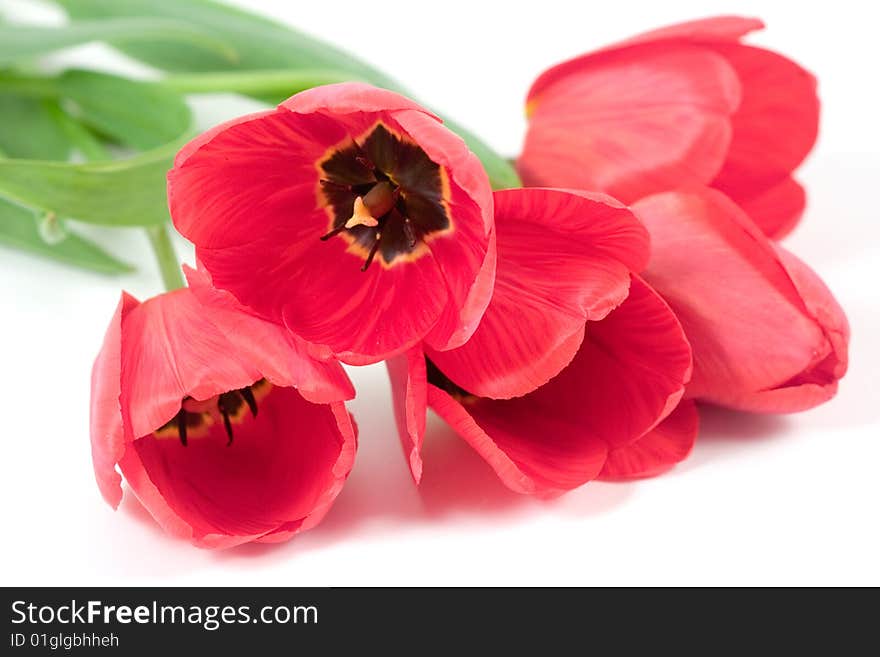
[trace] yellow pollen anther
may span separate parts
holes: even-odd
[[[345,228],[350,229],[358,225],[363,225],[373,227],[378,225],[378,220],[371,214],[370,210],[365,203],[362,197],[359,196],[355,199],[352,217],[345,223]]]

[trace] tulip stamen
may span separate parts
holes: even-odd
[[[348,191],[352,191],[352,185],[346,184],[341,183],[327,179],[320,179],[319,183],[320,183],[322,187],[330,187],[341,190]]]
[[[381,238],[381,233],[377,232],[376,234],[374,243],[370,250],[367,258],[364,264],[361,268],[361,272],[365,272],[372,262],[378,250],[380,244]]]
[[[228,437],[227,447],[232,445],[234,437],[230,416],[229,397],[238,393],[233,392],[221,394],[218,399],[218,409],[221,413],[225,430]]]
[[[222,413],[224,427],[228,437],[227,447],[231,446],[234,438],[233,433],[231,422],[228,412],[224,409]]]
[[[344,224],[336,228],[335,228],[319,238],[321,241],[325,241],[347,229]]]
[[[233,424],[243,422],[244,405],[249,409],[252,417],[256,418],[258,413],[258,401],[267,394],[271,386],[264,378],[248,386],[230,391],[204,400],[198,400],[188,396],[183,398],[180,408],[173,418],[153,433],[160,438],[175,436],[184,447],[188,446],[189,438],[193,435],[199,436],[207,433],[209,427],[215,423],[222,420],[228,440],[227,445],[231,445],[234,439]]]
[[[239,390],[239,392],[244,399],[250,411],[251,411],[252,417],[256,418],[257,414],[257,402],[253,392],[250,387],[245,387]]]
[[[181,407],[176,416],[176,424],[178,432],[178,436],[181,444],[185,447],[187,446],[187,422],[186,411]]]
[[[416,246],[417,240],[411,221],[408,217],[404,217],[403,230],[405,236],[407,240],[407,243],[410,248],[414,248]]]

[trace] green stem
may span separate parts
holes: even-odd
[[[181,93],[237,93],[245,95],[268,96],[276,95],[285,97],[316,86],[354,80],[354,77],[343,72],[317,69],[293,70],[238,71],[189,74],[175,74],[167,76],[159,81],[164,86]]]
[[[145,229],[148,236],[162,276],[164,286],[167,291],[185,287],[185,283],[177,257],[171,240],[168,228],[164,223],[156,226],[152,226]]]

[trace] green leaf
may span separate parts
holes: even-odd
[[[221,3],[202,0],[56,0],[73,19],[93,19],[145,17],[163,19],[190,25],[216,37],[233,48],[237,55],[237,61],[231,64],[215,53],[208,52],[181,41],[171,42],[165,39],[143,40],[139,42],[123,41],[109,37],[109,41],[131,56],[164,70],[179,72],[301,68],[324,69],[343,71],[359,79],[367,79],[378,85],[393,88],[396,84],[381,72],[341,50],[274,21]]]
[[[192,115],[182,95],[156,83],[136,81],[108,74],[82,70],[69,70],[54,80],[64,108],[69,114],[100,134],[139,150],[148,150],[178,139],[191,129]]]
[[[24,123],[42,119],[58,133],[58,124],[77,122],[79,132],[86,127],[113,141],[125,144],[139,150],[148,150],[177,139],[191,129],[192,115],[183,95],[164,84],[134,80],[101,72],[71,69],[57,76],[36,76],[0,71],[0,98],[10,98],[14,109],[21,105],[20,111],[11,113],[9,120],[0,124],[0,144],[5,130],[17,139],[29,139],[29,133],[36,128]],[[35,100],[52,101],[51,112],[34,113]],[[15,155],[37,159],[65,159],[40,152]],[[70,117],[60,115],[59,104]],[[65,130],[71,138],[69,124]]]
[[[102,273],[119,274],[131,271],[132,267],[110,255],[93,243],[77,235],[70,233],[60,242],[50,245],[41,237],[36,217],[32,212],[0,199],[0,244],[25,251],[71,265]]]
[[[60,27],[0,23],[0,65],[36,57],[61,49],[97,41],[112,41],[120,45],[143,41],[153,42],[159,39],[173,45],[184,43],[190,52],[204,54],[228,65],[237,58],[236,52],[215,35],[181,21],[147,18],[108,18],[104,20],[93,20],[75,21]]]
[[[113,161],[78,164],[6,159],[0,161],[0,195],[26,207],[89,223],[114,226],[141,226],[156,225],[168,220],[165,175],[172,164],[174,155],[184,143],[180,140],[131,158]]]
[[[72,118],[58,107],[52,107],[55,117],[61,126],[69,142],[87,161],[106,160],[112,159],[104,145],[97,136],[80,123]]]
[[[51,101],[0,94],[0,150],[6,153],[9,157],[54,160],[67,160],[71,149],[63,129],[55,119],[50,108]]]

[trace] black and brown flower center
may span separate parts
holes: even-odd
[[[350,245],[349,250],[362,256],[364,260],[361,270],[365,272],[377,256],[385,267],[417,258],[427,251],[427,244],[431,238],[453,229],[449,207],[449,184],[446,170],[430,159],[423,149],[407,137],[394,133],[382,123],[377,123],[361,137],[334,148],[319,165],[320,174],[319,197],[329,216],[329,231],[320,238],[325,241],[337,236],[346,239]]]
[[[194,436],[201,437],[208,434],[211,426],[221,421],[228,439],[227,446],[233,444],[234,434],[233,425],[244,423],[248,413],[255,418],[258,411],[258,401],[264,398],[271,388],[271,384],[263,378],[249,386],[220,394],[205,400],[198,400],[185,396],[181,401],[181,406],[175,417],[152,433],[159,438],[177,437],[183,446],[187,446],[189,438]]]

